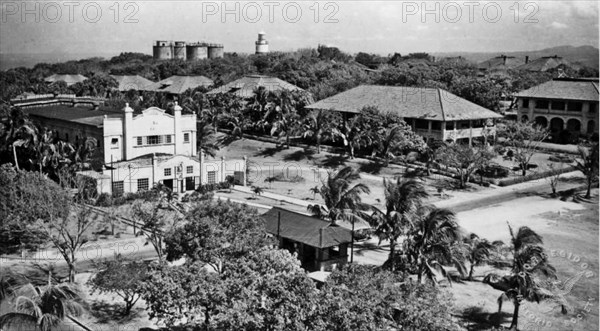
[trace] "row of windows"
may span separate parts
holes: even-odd
[[[173,135],[154,135],[150,136],[143,136],[135,137],[137,145],[137,146],[150,145],[167,144],[171,144],[173,140]],[[184,143],[189,143],[190,141],[190,134],[188,133],[184,133]]]
[[[172,175],[172,168],[165,168],[164,171],[164,176],[168,177]],[[192,166],[186,166],[186,173],[188,174],[192,174],[194,171],[194,167]],[[182,168],[180,167],[176,167],[177,174],[182,172]]]
[[[539,99],[541,100],[533,100],[535,103],[534,107],[537,109],[565,110],[565,105],[567,111],[581,112],[583,108],[583,102],[575,102],[553,101],[545,100]],[[523,99],[522,104],[522,108],[529,108],[529,99]],[[590,108],[589,112],[594,113],[596,108],[596,104],[590,104]]]

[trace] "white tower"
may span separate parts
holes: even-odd
[[[258,39],[255,43],[256,47],[256,51],[255,54],[265,54],[269,52],[268,47],[268,42],[265,38],[266,32],[262,31],[258,33]]]

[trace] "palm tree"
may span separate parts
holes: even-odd
[[[370,206],[362,203],[360,194],[369,194],[370,190],[367,186],[361,183],[352,186],[352,182],[360,178],[360,174],[348,165],[336,173],[329,171],[327,180],[322,182],[322,186],[320,189],[320,193],[326,205],[309,205],[308,209],[313,215],[334,223],[339,220],[343,220],[350,221],[361,220],[365,218],[364,211],[368,210]]]
[[[542,237],[528,227],[524,226],[519,228],[516,235],[510,225],[508,225],[511,238],[511,249],[513,256],[511,274],[503,277],[500,277],[494,274],[489,274],[484,278],[484,282],[496,289],[503,291],[503,295],[499,299],[499,310],[501,310],[502,300],[506,297],[513,301],[514,307],[513,317],[510,328],[512,330],[517,330],[520,305],[523,299],[537,302],[552,295],[548,291],[543,288],[542,284],[536,276],[540,275],[545,277],[556,278],[556,271],[553,266],[549,264],[546,254],[542,246],[543,242]],[[563,305],[563,313],[566,313],[565,307]]]
[[[474,267],[482,264],[489,260],[492,255],[494,251],[494,247],[498,247],[503,245],[502,241],[495,241],[491,243],[486,239],[479,238],[475,233],[472,233],[468,236],[463,238],[463,243],[466,245],[468,253],[467,254],[467,259],[470,264],[470,268],[468,276],[468,280],[472,281],[473,279]]]
[[[336,173],[330,171],[326,181],[322,181],[322,186],[319,191],[325,203],[325,206],[315,204],[307,207],[308,211],[320,218],[331,222],[335,224],[338,221],[350,221],[352,225],[351,255],[350,262],[353,262],[354,229],[356,221],[364,221],[367,217],[366,212],[369,208],[368,204],[362,203],[361,194],[369,194],[370,190],[367,186],[361,183],[352,186],[352,182],[360,178],[359,173],[349,166],[343,168]]]
[[[372,208],[374,212],[370,220],[375,232],[381,240],[389,240],[390,244],[390,249],[389,260],[391,263],[391,269],[395,271],[395,250],[398,238],[402,235],[406,234],[411,227],[418,210],[422,207],[422,200],[429,196],[422,183],[414,179],[397,178],[396,181],[391,181],[384,178],[384,188],[386,209],[385,212],[373,206]]]
[[[363,114],[360,114],[344,121],[341,134],[344,144],[347,148],[351,159],[353,159],[355,155],[355,150],[365,147],[373,146],[375,136],[371,130],[367,122],[363,120]]]
[[[599,168],[599,144],[597,143],[588,150],[582,146],[578,146],[578,150],[580,155],[581,160],[576,160],[576,168],[583,173],[586,178],[587,188],[585,198],[588,199],[591,197],[591,188],[593,183],[598,180]]]
[[[256,186],[252,186],[253,199],[254,197],[255,199],[257,195],[259,196],[265,191],[260,187]]]
[[[421,209],[415,225],[408,234],[404,244],[404,249],[407,253],[410,259],[417,267],[417,272],[418,282],[421,283],[423,275],[437,284],[435,272],[439,272],[450,281],[450,276],[446,270],[445,265],[454,265],[461,275],[465,275],[466,271],[463,262],[456,250],[456,243],[460,242],[461,236],[460,231],[453,212],[447,209],[432,207],[426,207]]]
[[[0,139],[1,143],[0,148],[6,149],[11,148],[16,168],[19,169],[19,159],[18,157],[17,148],[28,148],[32,145],[35,145],[37,137],[37,128],[25,115],[18,107],[13,107],[3,106],[2,123],[0,123]],[[0,152],[9,153],[8,149]]]
[[[215,134],[216,132],[212,125],[204,122],[199,122],[198,125],[199,130],[197,132],[197,145],[200,152],[212,157],[216,157],[216,153],[220,148],[219,144],[215,141]]]
[[[319,110],[310,113],[307,118],[302,130],[303,130],[303,138],[310,138],[315,140],[317,147],[317,153],[320,153],[321,142],[325,139],[332,139],[340,134],[336,127],[339,118],[336,112],[325,110]]]
[[[76,316],[80,316],[83,310],[81,304],[82,300],[78,291],[69,284],[53,285],[51,282],[51,277],[49,272],[48,285],[43,287],[39,287],[28,284],[19,289],[16,293],[21,293],[14,301],[16,311],[0,316],[0,328],[9,327],[12,325],[21,325],[25,323],[35,324],[40,331],[49,331],[58,325],[67,318],[71,319],[71,315]]]

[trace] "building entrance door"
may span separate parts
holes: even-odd
[[[163,179],[163,184],[172,191],[173,189],[173,179],[165,179],[164,181]]]
[[[183,180],[179,180],[178,183],[179,192],[182,193],[186,192],[185,191],[185,188],[183,182],[184,184]]]

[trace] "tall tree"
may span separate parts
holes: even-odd
[[[553,266],[549,263],[544,249],[542,246],[543,242],[542,237],[528,227],[524,226],[519,228],[516,234],[508,224],[511,240],[512,265],[510,275],[501,277],[493,273],[489,274],[484,278],[484,282],[494,288],[503,292],[503,295],[498,299],[500,312],[502,305],[502,301],[506,298],[510,299],[514,305],[513,317],[510,328],[512,330],[518,330],[518,325],[519,311],[522,300],[539,302],[543,299],[551,295],[543,288],[543,284],[537,276],[542,276],[548,278],[556,278],[556,271]],[[566,309],[563,305],[563,313],[566,313]]]
[[[515,161],[521,169],[523,177],[527,172],[529,163],[539,146],[549,135],[549,131],[534,123],[525,123],[518,121],[509,121],[497,126],[497,136],[504,139],[503,143],[513,151]]]
[[[58,185],[52,181],[36,173],[15,169],[8,164],[0,166],[0,254],[11,254],[23,249],[36,249],[45,241],[43,228],[39,226],[38,219],[46,222],[56,219],[68,218],[70,201],[68,194]]]
[[[201,203],[193,205],[191,210],[185,215],[181,225],[170,229],[165,235],[165,250],[167,260],[174,260],[183,257],[204,262],[212,266],[214,270],[220,271],[224,261],[232,257],[245,254],[249,250],[255,249],[272,243],[264,236],[264,221],[258,215],[256,210],[244,205],[240,205],[225,201]]]
[[[594,182],[598,182],[599,166],[599,144],[597,143],[588,149],[582,146],[578,146],[578,150],[580,159],[576,159],[576,166],[577,170],[581,171],[586,178],[587,188],[585,198],[589,199],[591,196],[591,188]]]
[[[361,183],[352,185],[354,181],[360,179],[359,173],[351,167],[347,166],[336,172],[329,171],[326,180],[322,181],[322,186],[319,191],[326,205],[309,205],[308,210],[314,215],[334,223],[340,220],[344,220],[353,222],[356,220],[364,220],[365,216],[364,212],[368,210],[369,206],[363,203],[361,198],[361,194],[369,194],[370,190],[367,186]]]
[[[303,137],[313,139],[316,143],[317,153],[320,153],[321,149],[321,143],[326,140],[332,140],[339,136],[339,132],[336,127],[340,121],[340,117],[338,113],[334,111],[322,110],[318,110],[310,113],[303,124]]]
[[[461,234],[458,225],[455,220],[455,214],[450,210],[433,207],[421,208],[421,209],[414,225],[407,235],[403,248],[409,258],[408,263],[416,265],[416,269],[418,281],[422,281],[423,276],[437,284],[436,275],[437,271],[450,280],[450,276],[447,272],[445,266],[450,265],[455,266],[461,275],[465,275],[466,271],[461,257],[455,249],[455,245],[461,241]]]
[[[73,283],[75,280],[76,268],[79,252],[83,245],[89,241],[88,237],[89,231],[96,220],[92,215],[94,213],[92,209],[85,205],[77,205],[72,214],[64,217],[60,217],[53,211],[48,211],[48,217],[46,220],[37,222],[44,231],[44,239],[52,242],[67,264],[69,271],[69,282]],[[45,207],[52,208],[52,202],[40,202]]]
[[[460,188],[466,188],[472,174],[476,171],[486,166],[494,156],[493,152],[488,152],[485,147],[470,146],[465,144],[460,144],[455,143],[439,148],[436,152],[436,158],[438,162],[452,168],[456,171],[459,185]]]
[[[486,238],[481,238],[474,233],[469,234],[471,235],[463,237],[463,242],[467,248],[467,258],[470,265],[468,275],[468,279],[472,281],[475,267],[489,261],[493,254],[495,248],[502,246],[504,244],[500,241],[489,242]]]
[[[91,286],[91,294],[100,293],[113,293],[122,298],[125,304],[123,315],[129,315],[133,307],[141,297],[141,288],[147,276],[148,267],[144,262],[136,261],[129,261],[125,260],[118,254],[114,260],[105,261],[98,266],[102,269],[88,280],[87,284]]]
[[[390,246],[389,260],[392,262],[391,269],[395,271],[395,252],[397,241],[400,236],[408,233],[413,225],[412,222],[416,218],[418,211],[423,206],[423,199],[429,197],[423,184],[419,181],[415,179],[407,179],[397,178],[396,181],[384,180],[385,204],[386,208],[385,212],[373,206],[372,208],[374,212],[370,220],[375,232],[381,240],[389,240]]]

